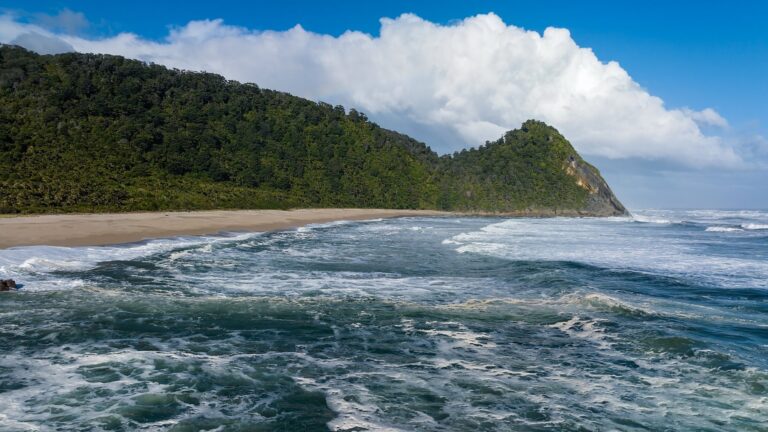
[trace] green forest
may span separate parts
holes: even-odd
[[[559,132],[545,123],[531,120],[492,143],[441,157],[428,146],[405,135],[379,127],[360,112],[225,79],[220,75],[175,70],[117,56],[86,54],[37,55],[20,47],[0,45],[0,213],[88,212],[235,208],[352,207],[432,209],[495,212],[533,212],[538,211],[623,214],[624,210],[591,165],[587,164]],[[612,198],[610,209],[605,206],[606,197]]]

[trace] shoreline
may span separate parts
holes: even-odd
[[[150,212],[132,213],[56,214],[6,217],[0,218],[0,249],[22,246],[100,246],[187,235],[207,235],[230,231],[246,231],[259,232],[289,229],[315,223],[324,223],[343,220],[358,220],[412,216],[443,216],[455,213],[426,210],[363,209],[325,208],[321,209],[267,210],[230,210]]]

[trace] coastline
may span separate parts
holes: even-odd
[[[365,209],[325,208],[320,209],[268,210],[216,210],[208,211],[76,214],[61,214],[6,217],[0,218],[0,249],[21,246],[45,245],[54,246],[95,246],[135,242],[144,240],[189,235],[200,235],[213,234],[225,231],[271,231],[294,228],[315,223],[324,223],[342,220],[358,220],[412,216],[426,216],[447,215],[452,213],[427,210]]]

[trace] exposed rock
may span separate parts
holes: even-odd
[[[570,175],[576,178],[577,184],[588,191],[589,195],[584,209],[585,213],[595,216],[624,216],[630,214],[614,194],[597,169],[576,155],[571,155],[567,161],[566,172]]]
[[[5,280],[0,280],[0,291],[8,291],[17,289],[17,287],[16,282],[12,279],[9,279]]]

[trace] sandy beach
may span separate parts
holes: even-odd
[[[0,248],[33,245],[77,246],[115,244],[139,241],[147,239],[188,235],[212,234],[224,231],[270,231],[292,228],[314,223],[322,223],[340,220],[356,220],[408,216],[421,216],[446,214],[441,212],[422,210],[361,209],[297,209],[293,210],[218,210],[212,211],[81,214],[44,215],[0,218]]]

